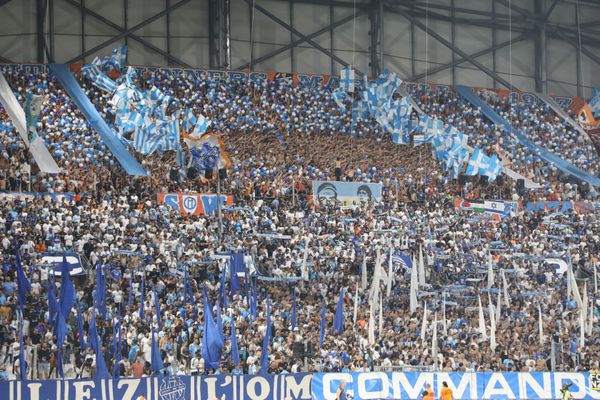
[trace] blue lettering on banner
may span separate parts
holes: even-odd
[[[312,75],[298,74],[297,76],[298,82],[298,86],[300,86],[315,89],[319,89],[322,87],[323,83],[323,76],[321,75]]]
[[[90,400],[94,399],[103,400],[107,399],[122,400],[182,400],[192,399],[217,400],[223,399],[232,400],[244,399],[263,400],[311,400],[311,374],[289,374],[285,375],[225,375],[201,376],[174,376],[133,379],[107,380],[101,379],[79,380],[14,381],[0,381],[0,399],[29,400]]]
[[[179,211],[179,196],[176,194],[169,194],[165,196],[165,203],[171,208],[176,211]]]
[[[217,207],[217,196],[211,195],[202,195],[201,198],[203,203],[204,209],[204,211],[206,215],[211,214],[215,212]],[[225,196],[221,196],[220,201],[221,199],[221,206],[225,206],[226,197]]]
[[[561,390],[564,384],[571,384],[569,390],[574,399],[600,399],[600,392],[591,390],[590,373],[544,373],[540,372],[528,373],[428,373],[410,372],[402,373],[371,372],[367,373],[318,373],[313,375],[311,389],[313,400],[330,400],[336,398],[336,393],[342,381],[346,382],[346,394],[355,400],[404,399],[419,399],[427,384],[431,385],[435,398],[439,397],[443,382],[447,382],[453,393],[453,399],[543,399],[561,398]]]

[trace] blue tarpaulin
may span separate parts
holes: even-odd
[[[147,176],[147,172],[142,167],[135,158],[120,141],[114,132],[101,117],[89,99],[85,94],[71,73],[68,66],[64,64],[49,64],[50,71],[57,77],[71,98],[83,114],[86,119],[99,135],[104,143],[109,149],[124,169],[129,175],[140,176]]]

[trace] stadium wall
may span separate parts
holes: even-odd
[[[206,69],[209,65],[209,35],[208,0],[189,1],[169,13],[138,29],[136,25],[162,12],[168,4],[177,4],[177,0],[46,0],[50,9],[45,16],[43,33],[37,31],[37,5],[45,0],[8,1],[0,10],[3,17],[0,26],[0,56],[7,62],[46,62],[50,60],[61,63],[68,62],[132,27],[137,38],[123,37],[93,52],[80,61],[89,62],[97,55],[105,55],[118,45],[127,43],[129,50],[129,64],[163,66],[176,64],[142,43],[139,39],[174,56],[191,67]],[[314,42],[336,56],[366,72],[370,71],[370,16],[365,12],[334,29],[326,29],[330,24],[353,14],[352,2],[333,2],[331,6],[317,4],[318,0],[255,0],[257,4],[304,35],[323,29],[323,33],[313,38]],[[420,21],[467,53],[472,54],[521,35],[521,33],[472,25],[478,18],[473,12],[494,12],[500,15],[508,15],[508,7],[499,0],[463,0],[443,1],[431,0],[427,3],[439,19],[416,17]],[[383,21],[384,66],[392,69],[405,79],[421,74],[434,67],[448,63],[460,57],[412,23],[402,14],[385,11]],[[252,29],[254,25],[253,59],[257,59],[299,38],[258,10],[253,13],[248,0],[231,0],[231,69],[237,69],[250,61]],[[578,69],[576,44],[549,36],[544,47],[547,74],[544,78],[548,93],[558,95],[576,95],[578,80],[588,97],[592,88],[599,85],[597,54],[600,44],[590,43],[581,57],[581,65]],[[533,91],[535,87],[535,44],[533,32],[529,32],[524,40],[481,56],[477,60],[523,91]],[[252,66],[254,70],[308,73],[340,74],[341,65],[313,46],[304,42]],[[423,81],[495,88],[502,86],[476,67],[466,62],[419,79]],[[553,7],[547,23],[575,25],[576,2],[559,1]],[[600,19],[600,7],[581,0],[579,7],[579,21],[584,26]],[[513,19],[523,18],[522,13],[533,13],[534,0],[513,0]],[[39,34],[47,41],[48,55],[38,49]],[[555,2],[551,0],[540,0],[543,10],[549,10]],[[448,22],[439,18],[457,18],[464,22]],[[456,11],[436,7],[453,4]],[[365,4],[365,0],[358,0],[357,5]],[[461,9],[471,11],[462,14]]]

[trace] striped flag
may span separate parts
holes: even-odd
[[[102,72],[100,70],[97,65],[93,64],[85,65],[81,70],[84,76],[91,81],[93,85],[104,91],[111,93],[115,91],[117,87],[117,85],[115,81],[111,79]]]

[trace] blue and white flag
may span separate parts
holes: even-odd
[[[398,252],[393,252],[392,255],[392,264],[396,266],[396,268],[401,268],[409,270],[413,269],[412,268],[412,261],[410,257],[403,254],[404,253]]]
[[[420,118],[419,125],[419,131],[425,134],[436,135],[440,134],[444,132],[444,122],[441,120],[427,116],[426,114],[422,114]]]
[[[181,123],[181,128],[186,132],[191,133],[195,126],[198,119],[194,114],[191,108],[186,108],[186,109],[183,114],[183,117]]]
[[[81,70],[84,76],[91,81],[93,85],[104,91],[111,93],[115,91],[117,87],[117,85],[115,81],[111,79],[102,72],[100,70],[97,65],[91,64],[84,66]]]
[[[195,138],[200,138],[207,130],[211,123],[211,120],[210,120],[200,113],[197,118],[197,121],[192,132],[191,136]]]
[[[470,159],[469,159],[466,171],[467,175],[471,176],[479,174],[484,174],[488,171],[490,164],[490,158],[480,149],[476,149],[473,153]]]
[[[488,168],[483,174],[488,177],[488,182],[492,182],[496,179],[498,175],[504,172],[504,168],[496,154],[494,154],[490,159]]]
[[[334,90],[333,89],[332,94],[331,93],[333,99],[342,112],[343,111],[347,110],[346,109],[345,101],[349,99],[349,97],[346,91],[345,92],[342,88],[338,88]]]
[[[113,50],[112,53],[111,62],[112,64],[115,68],[116,69],[120,70],[125,67],[126,63],[126,59],[128,50],[127,45],[124,45]]]
[[[341,71],[340,82],[340,87],[345,91],[349,93],[353,93],[355,89],[354,72],[353,68],[349,65]]]

